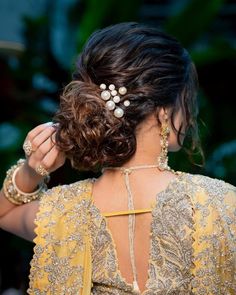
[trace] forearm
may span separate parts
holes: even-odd
[[[3,191],[3,188],[0,192],[0,221],[3,216],[4,216],[10,211],[16,207],[17,206],[7,200]]]
[[[4,194],[3,189],[0,192],[0,228],[30,241],[32,241],[35,236],[34,230],[35,226],[34,219],[35,221],[36,214],[38,210],[38,202],[35,201],[30,203],[18,206],[8,201]]]

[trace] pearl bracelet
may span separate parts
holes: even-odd
[[[44,182],[42,182],[37,190],[31,193],[26,193],[21,191],[17,186],[15,181],[15,177],[20,168],[22,167],[25,162],[25,160],[23,159],[19,159],[21,160],[18,160],[17,164],[12,166],[6,173],[6,177],[3,184],[3,190],[6,198],[12,203],[16,205],[20,205],[31,202],[32,201],[40,199],[41,194],[47,190],[47,187],[46,182],[48,181],[48,177],[44,179]]]

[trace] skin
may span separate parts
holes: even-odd
[[[29,132],[25,140],[30,140],[32,144],[33,152],[30,157],[26,157],[26,162],[18,172],[16,175],[16,183],[19,189],[24,192],[32,192],[36,190],[36,188],[43,178],[35,172],[36,167],[41,164],[50,172],[54,171],[64,164],[65,160],[64,154],[59,151],[52,140],[55,133],[55,128],[50,124],[43,124],[38,126]],[[20,206],[16,206],[9,202],[5,197],[2,189],[0,195],[0,227],[4,229],[28,240],[32,240],[35,236],[34,231],[35,226],[34,221],[38,208],[38,202],[36,201]]]
[[[33,152],[24,165],[18,172],[16,176],[16,184],[23,192],[32,192],[42,180],[42,177],[35,172],[35,168],[41,163],[49,172],[53,172],[64,164],[65,158],[64,154],[58,150],[52,140],[55,134],[55,128],[51,125],[43,124],[38,126],[28,133],[26,139],[32,142]],[[168,171],[160,171],[154,168],[133,171],[130,175],[130,182],[134,200],[134,205],[136,209],[146,208],[150,208],[155,201],[156,195],[161,191],[165,190],[171,180],[178,176]],[[127,210],[127,193],[124,182],[124,177],[120,171],[106,170],[96,181],[93,186],[93,198],[95,206],[102,212],[110,212]],[[21,206],[16,206],[9,202],[5,197],[2,190],[0,193],[0,227],[4,229],[28,240],[32,240],[35,236],[34,230],[35,226],[34,222],[39,205],[38,200]],[[154,164],[161,150],[160,143],[160,127],[154,115],[150,115],[147,119],[140,124],[137,129],[137,149],[135,155],[123,166],[130,167],[140,165]],[[143,292],[148,276],[148,263],[150,243],[150,239],[151,213],[145,213],[136,215],[135,248],[135,255],[139,287]],[[133,280],[131,267],[130,260],[128,238],[128,216],[107,217],[108,227],[112,235],[116,248],[119,268],[122,276],[129,284]],[[173,129],[171,129],[169,140],[169,151],[176,151],[181,149],[177,142],[177,136]],[[170,117],[170,109],[161,109],[159,113],[159,120],[163,123],[165,119]],[[176,114],[174,123],[178,131],[183,118],[181,111]],[[142,252],[142,256],[137,254]]]

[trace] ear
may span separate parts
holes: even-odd
[[[169,109],[165,107],[160,107],[157,113],[158,115],[158,120],[160,124],[164,123],[165,122],[169,119]]]

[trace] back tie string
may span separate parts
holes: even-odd
[[[129,244],[129,250],[130,254],[131,264],[133,275],[133,288],[135,293],[140,294],[141,292],[138,285],[137,278],[137,273],[135,260],[134,249],[134,245],[135,225],[135,214],[129,214],[128,221]],[[109,170],[107,169],[115,170],[119,170],[124,174],[125,180],[125,184],[128,196],[128,209],[131,210],[135,210],[134,206],[133,197],[130,185],[129,176],[134,170],[144,169],[151,168],[158,168],[158,165],[142,165],[138,166],[135,166],[127,168],[125,167],[107,167],[102,170]]]

